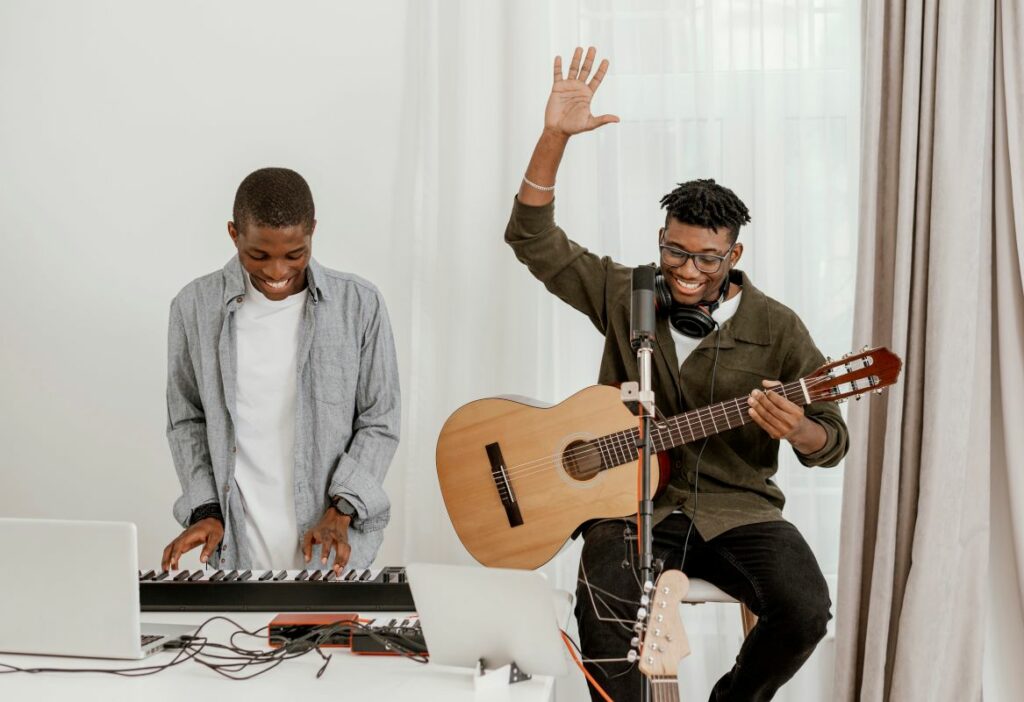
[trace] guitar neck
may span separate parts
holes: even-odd
[[[679,414],[652,424],[651,434],[654,451],[659,452],[743,426],[751,421],[746,395]],[[603,464],[607,467],[617,466],[635,459],[639,438],[639,429],[634,428],[599,437],[596,442],[601,452]],[[807,396],[802,380],[789,383],[764,390],[782,395],[799,406],[807,405]]]
[[[658,702],[680,702],[680,696],[678,684],[678,677],[675,675],[652,675],[648,677],[651,688],[651,697]]]

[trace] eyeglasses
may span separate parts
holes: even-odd
[[[673,268],[683,266],[692,257],[696,269],[701,272],[711,274],[718,272],[722,264],[729,256],[733,248],[732,244],[723,256],[704,253],[697,254],[688,252],[675,246],[659,244],[662,262]]]

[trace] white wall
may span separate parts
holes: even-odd
[[[187,281],[221,267],[234,251],[226,232],[236,186],[248,172],[266,165],[290,166],[304,175],[312,187],[319,221],[313,253],[324,265],[357,272],[378,284],[390,306],[403,379],[408,370],[407,292],[377,234],[393,225],[395,207],[404,208],[398,134],[404,97],[394,81],[404,68],[405,3],[268,2],[34,2],[5,0],[0,6],[0,324],[0,515],[131,520],[139,525],[141,566],[156,567],[163,547],[178,531],[169,510],[179,490],[164,436],[167,309],[171,298]],[[399,503],[380,563],[397,563],[402,510]],[[391,484],[388,491],[400,502],[403,494]],[[395,466],[406,459],[400,448]]]

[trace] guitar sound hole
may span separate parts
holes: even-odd
[[[563,452],[563,465],[569,476],[576,480],[586,481],[594,477],[600,472],[602,467],[601,454],[594,442],[582,441],[575,441],[568,445]]]

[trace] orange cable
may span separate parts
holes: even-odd
[[[568,636],[563,630],[560,630],[563,640],[569,651],[571,656],[586,678],[589,682],[607,702],[614,702],[598,683],[594,679],[584,666],[581,661],[577,656]]]

